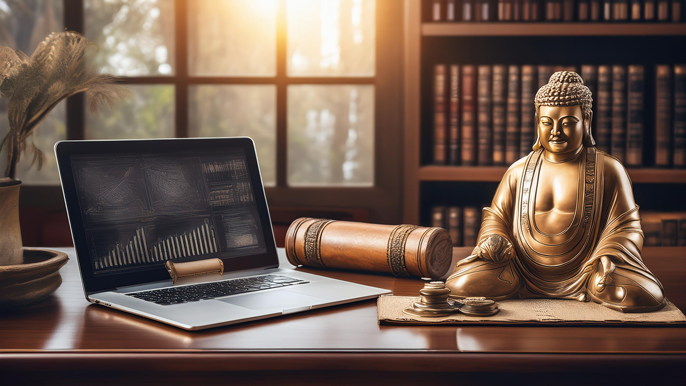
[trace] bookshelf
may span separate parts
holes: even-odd
[[[535,65],[555,63],[563,65],[600,64],[644,64],[646,72],[646,91],[655,85],[655,64],[686,63],[686,50],[676,47],[686,47],[686,23],[529,23],[507,22],[480,23],[448,22],[423,22],[422,12],[425,7],[421,0],[405,0],[404,105],[404,153],[403,219],[405,223],[429,225],[431,207],[437,205],[480,206],[491,200],[497,186],[507,167],[503,166],[438,166],[432,164],[432,72],[435,64],[530,64]],[[635,197],[642,211],[686,212],[686,169],[662,169],[645,166],[627,169],[634,186]],[[645,137],[654,136],[654,114],[648,113],[645,119]],[[648,149],[644,157],[653,158],[655,153]],[[647,109],[654,108],[654,101],[648,101]],[[645,146],[654,146],[651,138]],[[675,247],[685,253],[686,247]]]

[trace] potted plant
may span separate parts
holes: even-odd
[[[85,91],[91,111],[95,111],[104,103],[111,104],[128,94],[127,89],[115,83],[115,78],[109,75],[101,74],[88,63],[88,51],[95,46],[80,34],[73,32],[62,32],[49,35],[36,49],[31,57],[18,50],[0,46],[0,97],[6,98],[8,103],[9,133],[0,141],[0,150],[6,149],[7,166],[0,181],[0,287],[13,281],[8,279],[7,272],[17,271],[6,267],[24,264],[24,254],[19,224],[18,208],[20,181],[16,179],[16,168],[21,156],[32,152],[33,161],[40,169],[44,154],[28,140],[36,127],[59,102],[70,96]]]

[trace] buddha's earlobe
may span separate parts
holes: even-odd
[[[536,151],[541,148],[542,144],[541,146],[539,131],[540,122],[539,121],[538,113],[536,110],[535,115],[535,120],[534,118],[535,126],[535,133],[536,137],[535,142],[532,148],[535,152]]]
[[[584,137],[583,142],[584,146],[594,146],[597,144],[596,143],[592,135],[591,126],[593,114],[593,112],[592,111],[587,114],[584,114]]]

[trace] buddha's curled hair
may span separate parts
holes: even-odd
[[[592,109],[592,96],[588,87],[584,85],[583,79],[576,72],[564,71],[558,71],[551,76],[548,83],[541,87],[536,94],[534,102],[537,112],[540,106],[571,106],[580,105],[584,114],[590,114]]]

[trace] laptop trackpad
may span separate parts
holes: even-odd
[[[228,303],[251,309],[258,310],[274,308],[289,309],[314,305],[328,302],[328,300],[313,296],[291,292],[287,290],[275,291],[230,297],[223,299],[215,299]]]

